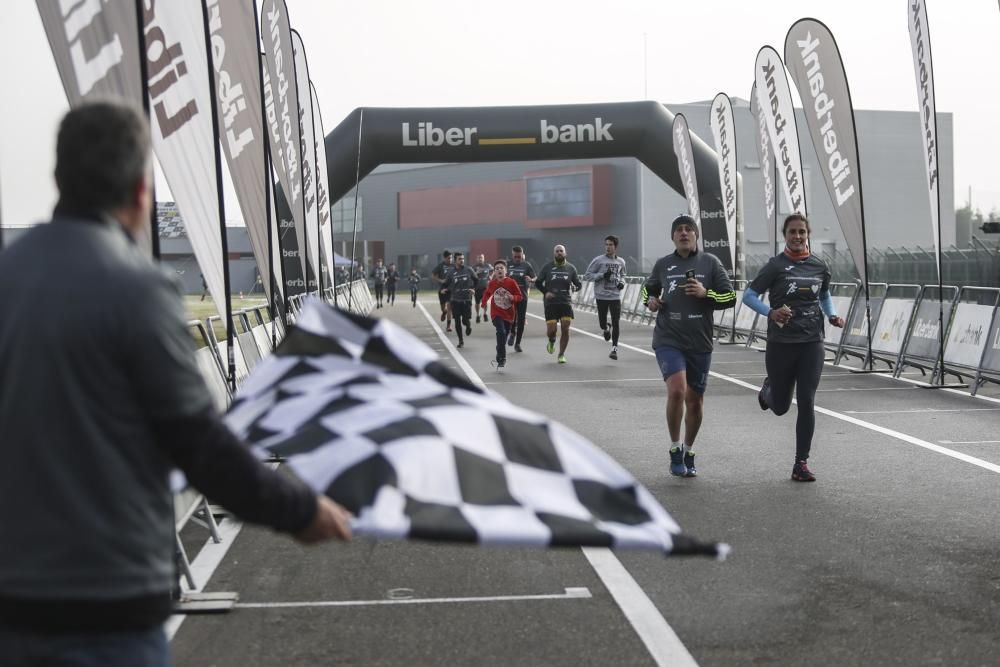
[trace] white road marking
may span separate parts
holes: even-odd
[[[942,440],[938,443],[945,444],[1000,444],[1000,440],[994,440],[972,441],[958,441]]]
[[[646,647],[654,661],[659,665],[675,665],[696,666],[694,659],[646,594],[613,553],[607,548],[583,548],[582,551]],[[422,308],[425,316],[437,331],[439,337],[446,342],[456,360],[473,382],[483,387],[482,380],[447,339],[428,312]],[[588,334],[603,341],[603,337],[583,332]],[[529,313],[530,317],[542,318]],[[619,348],[624,345],[619,341]]]
[[[814,411],[825,415],[929,450],[985,469],[1000,474],[1000,465],[961,453],[913,436],[880,426],[828,409],[816,406]],[[760,387],[743,381],[733,377],[710,371],[710,375],[725,381],[744,387],[753,391],[759,391]],[[618,347],[624,347],[649,356],[655,356],[654,352],[620,343]],[[595,338],[601,338],[597,335],[572,327],[576,332]],[[977,398],[961,392],[955,392],[960,395],[969,398]],[[538,319],[544,319],[529,312],[529,316]],[[925,412],[928,410],[920,410],[914,412]],[[947,389],[943,391],[953,391]]]
[[[638,584],[612,552],[605,548],[584,547],[582,551],[642,640],[650,654],[658,665],[685,666],[697,667],[697,663],[674,631]]]
[[[887,391],[914,391],[916,387],[889,387],[871,388],[849,387],[838,387],[840,388],[821,389],[817,389],[817,392],[864,392]],[[827,380],[826,375],[822,379]]]
[[[985,411],[1000,411],[1000,408],[974,408],[946,409],[927,408],[923,409],[903,410],[869,411],[851,411],[853,410],[844,411],[845,414],[898,414],[925,413],[929,412],[934,413],[951,413],[962,412]]]
[[[561,594],[518,595],[506,596],[427,598],[405,598],[366,600],[326,601],[282,602],[238,603],[234,607],[245,609],[293,608],[312,607],[348,607],[394,605],[405,605],[490,602],[574,599],[589,599],[593,597],[589,590],[585,587],[569,587]]]
[[[636,378],[614,379],[603,378],[599,379],[577,380],[550,380],[528,381],[516,381],[497,383],[485,383],[498,385],[505,384],[552,384],[575,383],[587,384],[594,383],[609,383],[632,382],[653,382],[662,383],[662,377],[655,377],[653,378]]]

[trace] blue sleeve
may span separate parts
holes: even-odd
[[[770,307],[763,301],[759,293],[753,289],[748,287],[744,292],[742,300],[743,303],[762,316],[767,317],[770,311]]]
[[[828,318],[836,316],[836,310],[829,291],[824,291],[819,297],[819,303],[824,313]]]

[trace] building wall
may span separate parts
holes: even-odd
[[[528,258],[537,266],[551,258],[552,247],[557,244],[565,245],[571,261],[579,267],[603,251],[603,238],[611,232],[622,237],[622,256],[637,256],[637,192],[636,187],[637,161],[627,158],[594,161],[522,162],[431,165],[412,168],[388,167],[379,169],[362,181],[360,188],[365,214],[363,229],[358,235],[358,259],[362,259],[364,242],[385,241],[385,260],[408,270],[413,257],[417,258],[419,271],[426,276],[438,261],[443,249],[469,252],[479,248],[488,248],[498,243],[504,257],[508,257],[511,245],[524,245]],[[610,224],[585,227],[532,228],[525,222],[523,209],[515,219],[507,205],[508,220],[437,227],[400,228],[399,194],[465,185],[496,184],[498,189],[517,190],[526,174],[581,165],[607,165],[609,174],[609,205],[607,214]],[[350,254],[351,233],[335,235],[338,250],[347,242],[346,255]],[[443,197],[442,206],[459,206],[468,203]],[[458,213],[450,208],[441,212],[443,217],[452,218]]]

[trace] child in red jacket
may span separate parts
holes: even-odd
[[[492,297],[490,312],[491,319],[496,329],[497,347],[496,363],[498,368],[504,367],[506,360],[506,342],[515,318],[515,304],[522,300],[523,296],[516,281],[507,276],[507,264],[505,260],[499,259],[494,262],[494,272],[493,277],[489,282],[481,300],[481,307],[485,309],[487,301]]]

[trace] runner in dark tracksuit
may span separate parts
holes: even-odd
[[[546,349],[549,354],[554,352],[557,323],[560,329],[558,363],[563,364],[567,363],[565,352],[568,345],[571,324],[574,317],[571,292],[582,288],[582,284],[575,266],[566,260],[566,248],[562,245],[556,245],[553,250],[553,260],[544,265],[536,278],[535,285],[543,294],[543,305],[548,341]]]
[[[387,269],[383,264],[381,259],[376,260],[376,265],[372,270],[370,276],[373,280],[376,298],[377,308],[381,308],[383,304],[383,291],[388,273]]]
[[[715,256],[697,250],[698,228],[694,218],[682,214],[673,221],[670,234],[677,251],[658,260],[642,287],[641,300],[651,310],[658,313],[652,343],[667,390],[666,416],[671,443],[670,451],[670,474],[686,477],[697,476],[692,447],[702,422],[704,399],[713,346],[713,311],[735,306],[736,297],[727,274],[720,261]],[[684,440],[679,440],[682,417],[684,424]]]
[[[442,254],[443,260],[431,271],[431,278],[438,286],[439,303],[441,308],[440,321],[444,323],[447,319],[447,331],[451,332],[452,316],[450,309],[448,292],[443,290],[443,285],[455,268],[452,259],[452,254],[449,250],[445,250]]]
[[[455,328],[459,342],[457,347],[464,347],[463,326],[464,321],[464,335],[471,335],[471,320],[472,306],[477,278],[475,271],[469,267],[465,266],[463,253],[454,253],[455,264],[454,269],[442,285],[442,289],[446,291],[449,297],[451,314],[455,321]]]
[[[389,265],[386,277],[386,302],[393,306],[394,304],[396,294],[397,284],[400,279],[400,275],[394,263]]]
[[[477,275],[477,283],[475,287],[475,298],[476,322],[490,322],[490,317],[488,311],[483,307],[481,308],[480,303],[492,275],[493,271],[493,266],[485,263],[485,255],[479,254],[477,263],[471,267]]]
[[[757,399],[762,409],[770,409],[777,415],[784,415],[790,408],[793,390],[798,404],[796,426],[796,452],[791,478],[796,481],[816,481],[807,464],[815,427],[814,402],[824,363],[824,318],[834,326],[842,327],[845,321],[836,315],[829,289],[831,273],[825,262],[809,253],[808,246],[809,226],[805,216],[794,214],[785,219],[784,228],[786,247],[782,253],[770,259],[744,293],[743,303],[768,318],[766,357],[767,375]],[[760,297],[765,292],[769,293],[770,308]]]
[[[512,249],[512,260],[508,266],[508,276],[515,280],[520,288],[523,298],[515,304],[515,320],[507,340],[507,346],[513,345],[516,352],[521,352],[521,342],[524,332],[530,284],[535,280],[536,274],[531,264],[525,261],[523,248],[515,245]]]
[[[412,305],[415,309],[417,301],[417,296],[420,283],[422,279],[415,269],[412,269],[407,279],[409,285]]]

